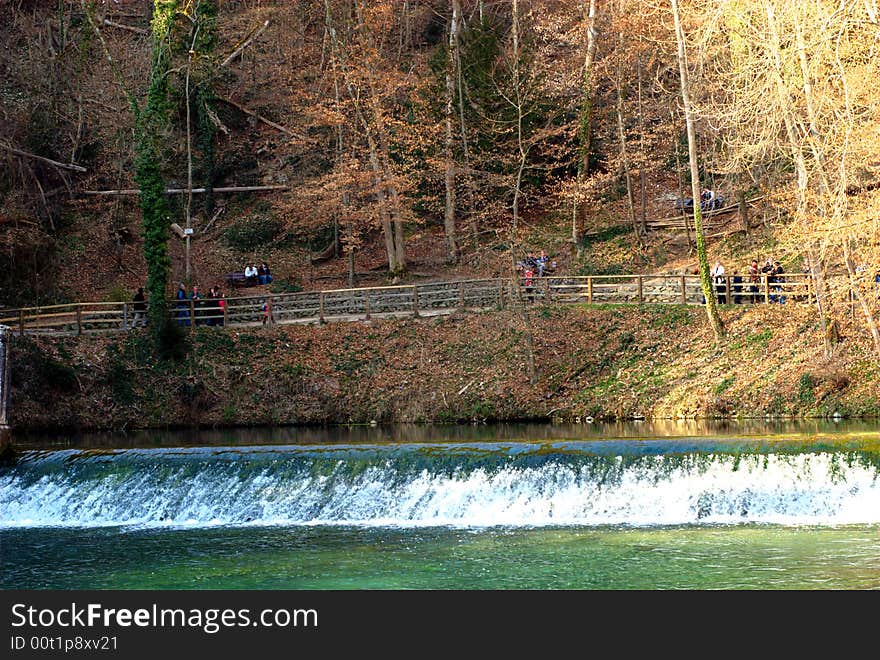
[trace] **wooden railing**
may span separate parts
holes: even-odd
[[[550,304],[703,304],[703,295],[697,275],[648,275],[555,276],[513,279],[481,279],[392,286],[327,290],[224,298],[222,307],[217,299],[169,300],[172,319],[182,326],[215,325],[253,326],[262,324],[365,320],[375,317],[414,316],[447,314],[457,310],[503,308],[514,302]],[[0,310],[0,324],[10,326],[17,333],[78,335],[86,333],[117,332],[131,329],[135,324],[135,311],[133,302],[91,302]],[[735,282],[732,275],[714,287],[720,302],[735,304],[806,302],[810,300],[812,289],[809,274],[784,275],[778,282],[763,274],[758,282]]]

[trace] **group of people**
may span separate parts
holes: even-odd
[[[700,209],[705,212],[722,208],[724,204],[724,197],[709,188],[704,188],[700,195]],[[675,208],[684,211],[692,210],[693,206],[693,198],[680,198],[676,200]]]
[[[761,266],[756,258],[752,260],[745,275],[741,274],[735,269],[729,283],[724,267],[719,260],[712,269],[711,274],[719,304],[727,304],[728,291],[732,299],[732,304],[741,304],[745,302],[759,302],[763,297],[761,285],[765,277],[770,288],[768,298],[771,303],[785,304],[786,298],[782,290],[785,272],[780,262],[769,257]]]
[[[247,286],[265,285],[272,282],[273,278],[270,269],[266,263],[262,262],[258,267],[256,264],[249,265],[245,267],[244,272]]]
[[[218,287],[210,287],[207,296],[203,297],[197,285],[193,285],[191,291],[187,292],[186,285],[181,281],[176,294],[177,304],[176,320],[180,326],[190,326],[193,322],[197,325],[225,325],[225,308],[226,304],[225,295]],[[191,306],[189,301],[193,301]]]
[[[517,269],[521,271],[525,280],[528,280],[526,286],[530,285],[530,280],[535,277],[541,277],[554,271],[556,267],[556,262],[551,260],[545,250],[541,250],[540,255],[536,257],[532,251],[528,252],[526,257],[517,263]]]
[[[536,257],[533,252],[528,252],[526,258],[516,263],[517,270],[521,272],[522,282],[525,288],[526,293],[530,301],[533,299],[534,285],[533,281],[535,277],[542,277],[555,271],[556,266],[556,262],[551,260],[545,250],[541,250],[539,256]]]

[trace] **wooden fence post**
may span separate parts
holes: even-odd
[[[267,313],[267,325],[271,325],[274,324],[273,309],[273,304],[272,306],[273,298],[274,297],[270,296],[266,298]]]
[[[123,330],[128,329],[128,306],[127,302],[123,302],[123,323],[122,328]]]
[[[24,336],[24,314],[23,309],[19,309],[19,328],[20,336]]]
[[[686,280],[686,275],[681,275],[681,303],[685,306],[687,303]]]
[[[81,304],[78,303],[76,306],[76,313],[77,335],[82,335],[82,311]]]
[[[548,278],[544,278],[545,300],[545,304],[548,302],[552,302],[552,296],[550,286],[550,282]]]
[[[463,284],[459,281],[458,286],[459,308],[464,309],[465,305],[464,292]]]
[[[763,274],[764,286],[764,293],[765,303],[769,305],[769,275],[766,273]]]
[[[498,301],[500,309],[504,309],[504,279],[499,277],[498,284]]]
[[[189,304],[190,326],[191,330],[193,330],[195,326],[195,304],[194,300],[190,297]]]
[[[365,320],[371,320],[371,310],[369,290],[365,290],[364,294],[365,300]]]
[[[725,299],[727,304],[731,304],[734,302],[731,298],[731,294],[730,277],[729,275],[725,275]]]
[[[593,303],[593,280],[592,276],[588,276],[587,280],[588,292],[588,303],[591,304]]]
[[[419,317],[419,306],[418,291],[417,286],[413,286],[413,317],[415,318]]]
[[[637,279],[638,300],[640,305],[644,303],[643,288],[643,276],[638,274]]]
[[[325,296],[323,291],[319,291],[319,323],[325,323]]]

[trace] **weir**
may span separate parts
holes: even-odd
[[[880,458],[875,450],[856,451],[776,445],[762,453],[720,452],[713,448],[655,454],[669,447],[597,443],[561,443],[557,446],[488,444],[479,445],[286,447],[141,449],[96,452],[76,450],[22,452],[14,467],[0,472],[0,530],[12,526],[183,526],[190,528],[224,525],[319,525],[385,527],[462,527],[627,526],[749,524],[815,525],[874,524],[880,523]]]
[[[0,325],[0,453],[4,453],[7,449],[10,441],[9,414],[10,367],[9,364],[9,343],[11,336],[10,328],[6,326]]]

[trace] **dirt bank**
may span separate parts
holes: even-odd
[[[790,305],[727,308],[723,313],[729,333],[724,346],[715,348],[701,309],[680,307],[607,307],[531,308],[529,315],[534,341],[535,383],[530,384],[527,333],[522,315],[510,311],[421,319],[241,330],[199,328],[191,334],[189,355],[178,363],[155,364],[142,331],[122,336],[51,339],[16,337],[13,343],[12,422],[19,429],[57,428],[106,429],[220,425],[484,421],[586,417],[635,418],[801,416],[878,416],[880,412],[880,366],[866,348],[847,338],[864,334],[844,329],[844,340],[832,358],[823,358],[820,330],[813,310]]]

